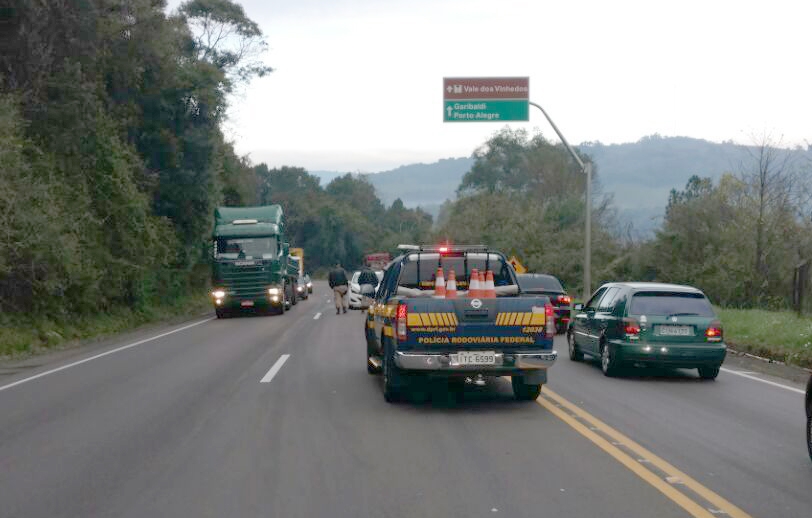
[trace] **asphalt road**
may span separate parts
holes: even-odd
[[[324,283],[317,283],[315,294],[283,316],[207,319],[130,334],[102,343],[0,368],[0,517],[314,516],[349,517],[505,516],[604,517],[749,516],[809,517],[812,513],[812,471],[804,441],[803,396],[795,391],[724,372],[713,382],[701,381],[690,371],[632,373],[620,379],[605,378],[595,364],[569,362],[564,341],[556,344],[561,356],[550,374],[550,383],[537,403],[516,403],[505,380],[450,393],[444,384],[424,385],[413,399],[393,406],[383,401],[380,378],[365,373],[362,314],[334,315]]]

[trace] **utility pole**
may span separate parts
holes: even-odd
[[[579,166],[586,177],[585,224],[585,248],[583,284],[583,301],[586,302],[589,298],[591,294],[591,227],[592,189],[591,185],[592,181],[592,166],[591,162],[584,163],[568,143],[566,139],[546,112],[540,105],[530,101],[529,104],[539,109],[545,117],[569,152]]]

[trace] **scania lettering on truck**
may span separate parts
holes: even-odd
[[[211,295],[217,317],[222,318],[244,311],[284,313],[294,298],[295,278],[289,266],[289,245],[285,239],[285,226],[282,208],[278,205],[255,207],[220,207],[215,210],[215,222],[213,234],[212,291]]]

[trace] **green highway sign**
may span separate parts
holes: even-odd
[[[529,121],[529,105],[527,100],[472,100],[452,101],[446,100],[444,108],[444,122],[456,122],[489,121],[495,122],[514,121]]]
[[[483,122],[529,121],[529,77],[447,77],[443,79],[444,122]]]

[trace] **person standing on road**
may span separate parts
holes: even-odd
[[[335,267],[329,272],[328,279],[330,287],[333,289],[336,309],[336,314],[345,313],[347,312],[347,304],[346,297],[348,290],[348,281],[346,273],[341,266],[340,263],[336,263]]]
[[[373,270],[368,266],[364,266],[361,270],[358,280],[360,287],[361,293],[364,298],[363,306],[368,308],[371,304],[371,302],[379,283],[377,276]]]

